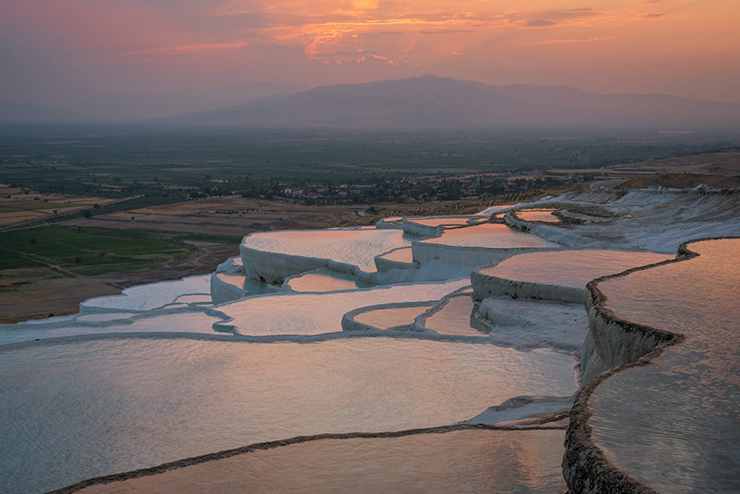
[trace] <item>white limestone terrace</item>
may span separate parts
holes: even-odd
[[[477,303],[472,297],[471,287],[465,286],[452,292],[437,300],[410,302],[394,302],[359,307],[346,313],[342,319],[342,328],[346,331],[402,331],[448,341],[464,341],[475,340],[488,342],[498,346],[511,347],[524,351],[543,348],[555,350],[573,356],[577,356],[588,333],[587,314],[581,304],[521,299],[515,299],[508,296],[489,297]]]
[[[646,252],[583,249],[524,253],[508,258],[495,265],[476,269],[471,278],[478,299],[494,296],[507,295],[516,297],[558,301],[572,303],[583,303],[586,284],[591,280],[637,267],[667,260],[673,256]]]
[[[342,317],[342,328],[346,331],[411,331],[416,318],[436,305],[438,301],[424,301],[420,302],[403,302],[374,305],[362,307],[348,312]]]
[[[375,228],[380,229],[394,229],[403,230],[403,217],[387,217],[379,220],[375,223]]]
[[[439,237],[423,240],[419,243],[440,245],[452,247],[458,247],[488,249],[523,249],[554,248],[558,245],[533,235],[514,230],[505,225],[499,224],[488,223],[469,227],[445,230]]]
[[[414,320],[414,329],[433,332],[438,334],[482,337],[491,332],[492,328],[478,317],[478,304],[474,301],[471,290],[467,289],[463,291],[449,295],[443,299],[435,306]]]
[[[492,206],[478,213],[481,216],[492,217],[510,211],[515,208],[525,206],[531,203],[518,203],[516,204],[507,204]],[[546,198],[540,199],[537,203],[546,201],[551,198],[548,195]]]
[[[544,420],[552,420],[552,418],[567,417],[573,402],[573,397],[543,396],[520,396],[506,401],[502,404],[491,407],[467,422],[474,425],[484,424],[489,425],[499,425],[503,426],[510,425],[524,426],[528,424],[536,424]]]
[[[114,483],[93,485],[82,490],[82,494],[108,494],[116,492],[147,493],[209,494],[217,484],[220,492],[249,492],[253,494],[284,493],[319,494],[349,492],[356,494],[372,494],[398,492],[400,486],[417,493],[434,494],[448,494],[462,491],[470,493],[511,493],[550,494],[564,491],[565,486],[560,468],[564,432],[560,430],[545,430],[511,431],[471,428],[438,434],[378,435],[347,438],[327,438],[294,443],[285,447],[260,450],[241,449],[237,452],[225,452],[215,460],[183,464],[178,468],[171,468],[155,475],[118,479]],[[267,463],[271,468],[260,468]]]
[[[566,453],[563,464],[565,476],[573,492],[678,493],[701,492],[729,493],[740,491],[740,414],[740,347],[738,337],[740,306],[737,283],[740,278],[740,237],[702,240],[681,245],[677,259],[594,281],[589,286],[588,299],[590,334],[594,343],[592,355],[583,357],[587,367],[600,360],[602,369],[613,369],[597,376],[581,391],[575,404],[566,441]]]
[[[584,339],[588,333],[588,320],[582,304],[522,299],[514,299],[509,296],[496,296],[483,299],[478,306],[478,318],[493,328],[487,337],[498,345],[515,347],[523,350],[535,348],[553,348],[572,354],[577,354],[581,351]]]
[[[0,350],[4,347],[22,345],[26,343],[60,339],[67,339],[81,341],[87,338],[166,337],[222,338],[231,336],[228,332],[214,330],[216,323],[224,321],[224,316],[217,311],[210,309],[196,309],[188,307],[179,307],[175,309],[155,310],[142,313],[125,313],[95,314],[95,319],[90,319],[86,316],[66,318],[50,318],[41,323],[26,322],[12,325],[0,326]],[[101,320],[101,315],[110,316]]]
[[[241,257],[235,257],[229,259],[218,266],[216,272],[211,275],[210,282],[210,292],[213,304],[217,305],[246,297],[247,296],[275,292],[279,290],[279,286],[265,284],[255,280],[247,278]]]
[[[342,325],[345,331],[368,331],[409,332],[447,341],[472,341],[487,342],[500,347],[511,347],[523,352],[541,349],[576,356],[588,331],[587,316],[581,304],[568,304],[527,300],[516,300],[509,297],[491,297],[480,303],[480,311],[472,296],[470,287],[463,287],[435,302],[393,303],[363,307],[347,313],[343,318]],[[470,420],[469,424],[515,424],[538,423],[558,417],[567,416],[573,401],[573,395],[550,396],[519,396],[492,407]]]
[[[453,229],[419,226],[430,229],[429,234],[436,237],[428,239],[407,237],[401,230],[370,228],[347,228],[316,231],[287,231],[254,233],[246,237],[240,246],[242,263],[241,271],[246,279],[274,285],[282,284],[285,279],[324,267],[336,272],[351,274],[359,283],[374,284],[403,283],[449,279],[468,275],[472,268],[507,257],[524,249],[543,248],[558,248],[557,244],[540,239],[533,235],[517,231],[505,225],[484,223],[472,226],[459,226]],[[220,286],[218,302],[236,299],[239,295],[248,292],[241,289],[242,280],[217,276],[213,283]],[[457,218],[461,221],[486,221],[478,216]],[[432,222],[453,220],[435,217]],[[411,248],[411,263],[405,249]],[[397,253],[402,255],[400,259],[393,258]]]
[[[131,470],[257,443],[325,433],[383,432],[451,425],[471,418],[492,404],[500,403],[516,395],[571,394],[576,388],[568,356],[548,351],[526,352],[485,344],[377,337],[340,339],[306,343],[287,342],[257,343],[184,339],[107,339],[47,342],[0,350],[0,389],[3,426],[0,430],[0,491],[8,494],[43,492],[96,476]]]
[[[471,268],[496,262],[515,254],[535,249],[557,249],[559,245],[531,234],[519,231],[503,224],[486,223],[478,225],[445,230],[437,237],[414,242],[412,246],[414,260],[423,265],[436,259],[442,260],[447,265],[462,268]]]
[[[244,273],[224,273],[216,272],[211,275],[210,282],[211,289],[210,293],[212,301],[216,305],[243,298],[248,296],[274,292],[280,288],[275,286],[266,284],[248,279]]]
[[[372,287],[371,284],[361,282],[350,273],[339,272],[331,270],[327,268],[320,268],[320,269],[287,278],[283,283],[281,290],[285,292],[320,293],[353,290]]]
[[[513,215],[522,220],[528,222],[553,223],[558,223],[562,220],[554,214],[557,209],[536,209],[524,208],[512,212]]]
[[[611,218],[601,216],[593,218],[583,224],[545,224],[523,221],[508,213],[505,218],[509,225],[531,232],[545,239],[573,247],[601,249],[643,250],[673,254],[683,241],[701,238],[734,235],[740,232],[740,189],[718,190],[703,188],[689,189],[666,189],[658,190],[638,189],[620,193],[602,191],[574,193],[521,205],[518,207],[547,207],[555,205],[562,210],[563,216],[574,216],[567,211],[568,205],[589,207],[597,206],[610,214]],[[578,218],[588,218],[587,214],[578,214]]]
[[[133,315],[128,323],[59,326],[49,340],[0,346],[0,366],[12,385],[0,385],[5,421],[1,442],[19,446],[5,450],[0,461],[0,489],[4,492],[38,492],[97,475],[146,466],[255,442],[326,432],[381,431],[454,424],[479,414],[485,407],[523,393],[534,395],[571,394],[576,387],[570,355],[545,349],[526,351],[496,345],[395,338],[342,338],[342,333],[308,344],[297,344],[300,336],[341,330],[337,323],[345,310],[372,302],[424,298],[437,299],[467,284],[467,280],[432,283],[318,294],[281,294],[253,296],[209,310],[161,309]],[[242,331],[258,328],[248,334],[206,334],[211,323],[236,315]],[[42,440],[31,441],[23,424],[30,422],[43,429]],[[293,334],[286,341],[269,343],[262,330],[273,328],[276,335]],[[56,393],[64,396],[54,408],[33,403]],[[91,459],[85,462],[57,462],[71,451]],[[423,403],[435,403],[435,412],[411,409]],[[296,402],[301,412],[301,421],[290,420]],[[536,412],[525,407],[514,413],[520,417]],[[165,413],[176,402],[178,414]],[[234,385],[243,390],[234,395]],[[56,446],[64,444],[64,455]]]
[[[446,229],[455,228],[481,223],[487,221],[488,217],[480,215],[466,215],[462,216],[441,216],[419,217],[404,217],[402,220],[402,228],[408,234],[425,237],[432,237],[437,236]]]
[[[240,247],[241,255],[246,274],[249,278],[273,284],[281,284],[284,279],[304,272],[326,267],[359,275],[376,272],[375,257],[397,248],[411,245],[411,240],[407,239],[402,231],[360,228],[340,229],[267,232],[252,233],[245,238]]]
[[[409,269],[418,268],[418,264],[413,259],[412,247],[401,247],[375,257],[375,262],[378,272],[387,272],[396,269]]]
[[[122,311],[127,312],[144,312],[165,307],[177,303],[179,298],[188,295],[210,295],[211,291],[210,284],[210,275],[202,275],[187,277],[179,280],[169,281],[131,287],[123,290],[121,294],[117,295],[93,298],[80,303],[80,314],[89,314],[93,313]]]
[[[261,336],[305,336],[342,333],[342,319],[345,314],[358,308],[381,304],[404,302],[416,302],[437,300],[469,283],[467,278],[444,282],[434,282],[383,286],[366,289],[325,293],[279,293],[271,295],[258,295],[218,306],[218,311],[228,318],[226,322],[217,323],[217,329],[233,331],[240,335]]]

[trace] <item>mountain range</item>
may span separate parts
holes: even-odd
[[[180,117],[178,121],[199,124],[223,125],[300,126],[419,129],[450,128],[487,128],[548,126],[607,127],[713,128],[740,127],[740,104],[696,100],[664,95],[604,95],[564,86],[542,86],[519,84],[499,86],[432,76],[409,79],[319,87],[276,100],[256,102]]]
[[[468,128],[571,127],[689,129],[740,129],[740,104],[699,100],[656,94],[599,94],[565,86],[516,84],[499,86],[427,75],[422,77],[357,84],[342,84],[309,89],[303,86],[283,83],[261,83],[223,88],[185,91],[114,99],[76,107],[77,113],[71,115],[53,110],[34,108],[25,115],[21,107],[0,104],[0,120],[79,120],[84,113],[93,119],[150,119],[171,125],[245,126],[274,127],[323,127],[379,129],[451,129]]]

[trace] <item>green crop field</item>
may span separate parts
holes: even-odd
[[[195,248],[182,242],[188,241],[197,241],[211,243],[238,243],[239,239],[227,237],[213,237],[205,235],[176,235],[101,228],[87,228],[81,229],[51,226],[47,226],[0,233],[0,270],[55,266],[78,275],[90,275],[132,271],[162,267],[168,262],[181,259]]]

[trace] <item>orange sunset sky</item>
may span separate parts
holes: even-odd
[[[515,83],[562,84],[605,93],[663,93],[690,97],[740,102],[740,0],[548,0],[519,1],[381,0],[0,0],[0,101],[53,104],[91,95],[138,93],[223,86],[260,81],[285,81],[313,86],[432,74],[499,84]]]

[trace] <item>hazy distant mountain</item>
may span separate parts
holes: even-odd
[[[319,87],[272,102],[259,102],[220,109],[186,117],[195,123],[300,126],[417,127],[451,127],[490,122],[492,114],[506,116],[507,120],[515,117],[518,121],[525,122],[523,115],[532,111],[526,105],[511,98],[455,80],[428,76],[394,81],[381,81],[363,84],[348,84]]]
[[[244,104],[265,99],[272,100],[309,89],[305,86],[280,82],[261,82],[255,83],[216,88],[187,90],[159,93],[100,97],[72,103],[71,107],[100,119],[127,120],[138,120],[170,117],[206,111],[218,108]]]
[[[196,124],[266,126],[309,126],[416,129],[481,127],[486,128],[499,128],[511,126],[590,126],[617,127],[705,128],[740,127],[740,104],[702,101],[661,95],[603,95],[563,86],[542,86],[526,85],[494,86],[433,76],[425,76],[401,80],[319,87],[274,101],[259,101],[181,117],[178,121]]]
[[[81,121],[86,118],[81,115],[56,109],[26,105],[20,105],[12,103],[0,102],[0,122],[52,122],[75,121]]]
[[[590,124],[625,126],[635,125],[652,126],[719,126],[740,124],[740,105],[732,103],[696,100],[657,94],[627,94],[605,95],[559,85],[538,86],[534,85],[516,84],[505,86],[492,86],[479,83],[470,83],[484,89],[535,105],[555,107],[563,109],[568,120],[581,123]]]

